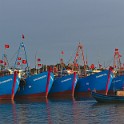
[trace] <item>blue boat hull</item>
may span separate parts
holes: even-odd
[[[110,89],[109,94],[113,95],[117,90],[124,90],[124,75],[120,75],[122,76],[118,76],[113,79],[111,85]]]
[[[91,93],[90,92],[94,90],[100,93],[105,93],[106,89],[106,86],[108,78],[109,70],[106,70],[104,71],[90,75],[90,76],[79,78],[79,79],[77,83],[77,85],[75,91],[76,94],[74,94],[78,97],[91,97]],[[110,86],[113,78],[113,74],[114,73],[110,72],[110,78],[108,86],[108,91],[110,88]]]
[[[68,97],[73,97],[74,95],[75,88],[77,83],[78,77],[76,74],[75,72],[75,74],[67,75],[62,77],[58,77],[55,79],[52,87],[49,94],[49,97],[60,97],[58,98],[62,97],[60,98],[65,97],[63,98]]]
[[[18,89],[20,81],[19,77],[16,75],[15,80],[15,84],[14,81],[14,74],[10,74],[12,75],[8,75],[6,76],[0,77],[0,100],[6,99],[7,100],[13,100],[16,93]]]
[[[42,72],[42,73],[35,75],[33,75],[25,79],[25,83],[26,81],[25,85],[21,85],[19,90],[16,95],[16,99],[21,98],[25,98],[23,99],[28,98],[30,98],[28,99],[32,98],[36,99],[34,98],[45,98],[47,97],[50,90],[52,86],[54,80],[54,76],[53,73],[46,72]],[[49,82],[48,80],[49,77]]]
[[[99,93],[91,92],[92,97],[98,102],[105,103],[111,103],[120,102],[124,102],[124,96],[120,96],[112,95],[112,96],[100,94]]]

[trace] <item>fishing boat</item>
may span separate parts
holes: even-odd
[[[77,83],[78,77],[75,71],[74,73],[69,75],[65,75],[61,77],[56,77],[54,81],[51,89],[49,93],[49,97],[53,97],[56,98],[54,97],[59,98],[67,98],[74,97],[75,88]]]
[[[74,96],[75,89],[77,82],[78,78],[78,74],[77,76],[76,72],[70,72],[67,68],[64,62],[63,55],[64,55],[64,51],[61,51],[61,53],[60,64],[58,64],[58,68],[56,72],[57,73],[53,73],[56,75],[51,89],[49,95],[49,97],[56,98],[73,98]]]
[[[15,70],[14,74],[5,75],[0,77],[0,100],[14,100],[14,97],[18,89],[20,82],[20,78],[19,78],[17,73]]]
[[[21,79],[20,86],[16,94],[16,99],[24,99],[22,98],[26,99],[47,98],[49,92],[52,86],[54,79],[54,75],[50,71],[42,72],[38,72],[33,74],[32,75],[30,70],[29,68],[27,58],[26,49],[23,42],[21,42],[19,47],[17,57],[15,62],[15,66],[14,66],[15,68],[24,67],[25,64],[25,71],[23,68]],[[20,57],[20,51],[22,50],[24,51],[24,55],[22,59],[22,57]],[[22,52],[21,53],[22,55]]]
[[[16,94],[16,97],[14,98],[18,99],[22,98],[27,99],[45,98],[47,98],[49,92],[51,88],[53,83],[54,77],[53,73],[52,73],[48,71],[47,72],[43,72],[35,75],[30,76],[24,79],[24,78],[22,79],[20,83],[20,87]]]
[[[113,77],[113,73],[110,68],[110,70],[109,70],[104,70],[100,72],[93,74],[90,75],[85,77],[80,77],[78,80],[77,85],[75,91],[76,98],[77,97],[91,97],[91,91],[95,90],[96,91],[100,93],[105,94],[106,92],[106,87],[109,91],[110,87]],[[107,83],[110,85],[106,86],[106,84]]]
[[[124,102],[124,96],[112,95],[108,95],[100,94],[95,92],[91,92],[92,97],[98,102],[105,103],[113,103],[118,102],[119,103]]]
[[[120,73],[119,75],[121,66],[120,59],[120,54],[118,50],[119,49],[115,49],[114,58],[114,64],[113,69],[115,69],[117,67],[117,69],[119,69],[118,73],[116,73],[116,77],[109,83],[107,81],[106,85],[107,89],[106,87],[106,94],[102,94],[97,92],[91,92],[92,97],[96,99],[96,101],[104,103],[111,103],[120,102],[124,102],[124,90],[122,89],[123,79],[124,79],[122,75],[121,77]],[[115,63],[116,58],[117,56],[117,65],[118,63],[120,67],[119,68],[116,66],[116,61]],[[111,91],[113,91],[113,93],[111,96]],[[111,86],[110,89],[109,90],[109,85]],[[115,88],[115,91],[114,89],[112,90],[111,88]],[[114,71],[115,73],[115,70]]]
[[[124,90],[124,68],[121,63],[121,56],[119,50],[116,48],[114,52],[114,61],[113,65],[114,69],[114,79],[112,81],[111,86],[109,92],[110,95],[114,95],[116,91],[120,90]]]
[[[124,75],[121,75],[119,76],[114,77],[113,81],[112,79],[112,83],[110,87],[109,94],[111,94],[111,95],[115,93],[116,91],[120,90],[124,90]]]
[[[14,97],[18,89],[20,83],[20,79],[18,74],[16,70],[11,70],[9,66],[9,64],[6,53],[6,50],[10,47],[9,44],[5,44],[4,49],[4,53],[2,59],[0,61],[0,100],[14,100]]]

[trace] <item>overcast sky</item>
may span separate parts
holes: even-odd
[[[108,65],[112,64],[113,54],[115,48],[119,48],[122,55],[122,60],[123,62],[124,48],[124,0],[0,0],[0,56],[2,56],[4,44],[10,44],[10,49],[7,49],[7,55],[10,57],[7,59],[11,60],[18,48],[21,41],[22,41],[21,36],[22,32],[25,36],[24,42],[26,47],[29,63],[30,66],[34,66],[34,58],[37,51],[37,56],[41,58],[41,63],[46,64],[55,64],[59,62],[61,51],[62,49],[64,52],[64,60],[67,64],[71,57],[73,62],[76,49],[79,41],[83,44],[84,48],[84,52],[85,56],[87,55],[89,65],[92,63],[97,64],[99,60],[99,63]]]

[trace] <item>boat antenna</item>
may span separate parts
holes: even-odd
[[[82,59],[84,68],[84,74],[86,77],[86,62],[84,56],[84,52],[83,45],[79,42],[76,53],[73,63],[73,67],[75,67],[77,65],[77,61],[79,57],[79,53],[81,52]]]
[[[19,54],[21,51],[22,48],[24,51],[25,59],[27,60],[22,60],[22,63],[25,64],[26,64],[26,69],[27,67],[29,72],[29,67],[28,69],[29,65],[28,67],[27,55],[25,46],[23,42],[23,40],[20,44],[17,54],[16,60],[14,66],[14,70],[16,67],[18,59],[19,60],[21,60],[21,58],[19,58]],[[22,38],[24,41],[24,35],[22,33]],[[20,64],[20,63],[19,62],[19,64]]]

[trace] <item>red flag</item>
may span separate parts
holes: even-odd
[[[79,55],[77,52],[76,54],[77,58]]]
[[[61,57],[60,59],[60,63],[63,63],[63,59]]]
[[[38,67],[41,67],[42,65],[43,64],[38,64]]]
[[[5,48],[9,48],[10,47],[9,44],[5,44]]]
[[[22,64],[26,64],[28,62],[26,60],[22,60]]]
[[[3,60],[0,60],[0,64],[3,64]]]
[[[78,64],[76,64],[76,67],[78,67]]]
[[[61,51],[61,54],[64,55],[64,51]]]
[[[22,39],[24,39],[24,34],[22,34]]]
[[[78,67],[78,64],[76,63],[73,65],[76,67]]]
[[[93,69],[95,69],[95,65],[93,64],[91,64],[90,68]]]
[[[18,60],[21,60],[21,57],[18,57]]]
[[[39,58],[36,60],[39,62],[42,60]]]
[[[20,65],[20,62],[17,62],[17,65]]]
[[[63,61],[62,57],[61,59],[60,57],[60,61]]]

